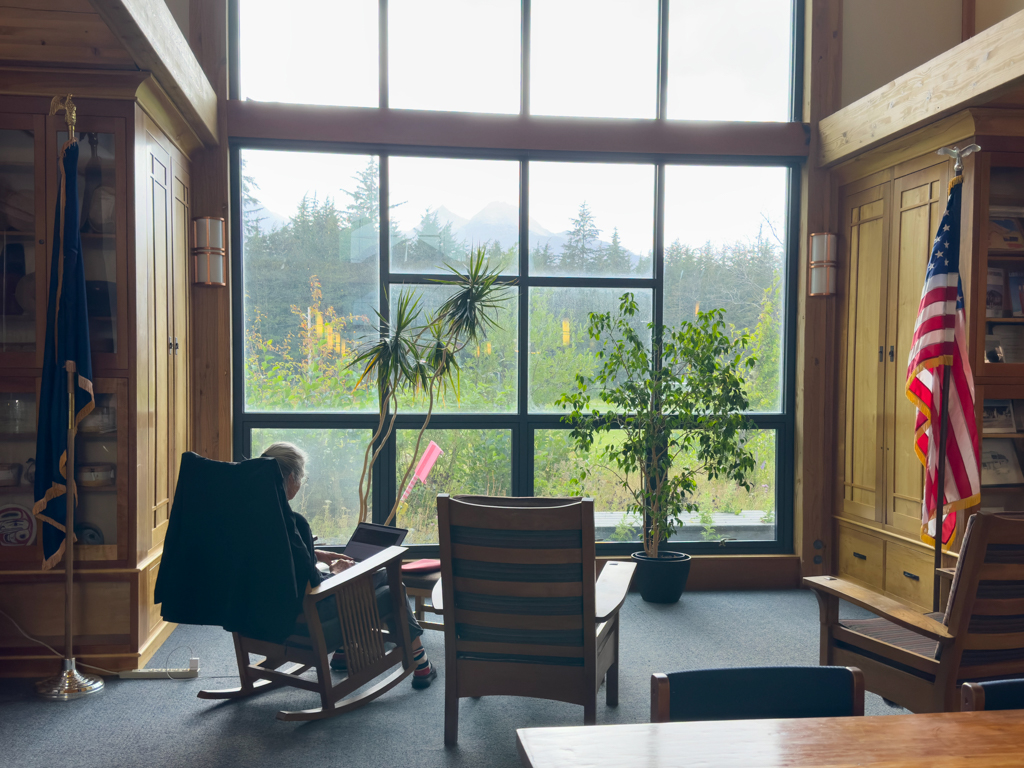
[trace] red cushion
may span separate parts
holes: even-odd
[[[438,559],[421,559],[419,560],[410,562],[402,565],[402,571],[408,573],[431,573],[441,570],[441,561]]]

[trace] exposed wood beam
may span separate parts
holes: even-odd
[[[189,122],[205,145],[214,146],[218,141],[217,116],[217,96],[165,3],[160,0],[90,0],[93,7],[129,53],[139,68],[151,71],[177,107]]]
[[[233,137],[406,146],[483,149],[496,146],[529,151],[579,151],[601,153],[627,153],[645,152],[654,155],[710,155],[807,157],[809,132],[806,124],[792,123],[627,120],[587,121],[587,131],[580,130],[581,121],[570,118],[529,117],[424,111],[305,106],[232,100],[227,103],[227,135]]]
[[[190,321],[191,375],[191,414],[192,422],[191,449],[206,457],[224,461],[234,461],[232,428],[233,420],[232,391],[232,286],[225,288],[213,288],[197,285],[191,287]],[[218,96],[218,125],[220,145],[192,154],[193,205],[192,215],[231,218],[229,164],[225,111],[228,93],[228,0],[190,0],[190,45]],[[235,246],[230,225],[225,233],[230,263]],[[229,283],[235,278],[228,272]]]
[[[801,192],[800,261],[797,276],[796,429],[795,439],[794,552],[799,555],[803,576],[832,573],[832,514],[834,495],[835,300],[831,298],[808,298],[806,285],[808,232],[833,232],[833,187],[829,172],[809,162],[803,166]],[[842,0],[805,0],[804,119],[813,126],[823,115],[831,114],[840,104],[841,75]],[[810,151],[816,154],[818,136],[812,133]]]
[[[820,141],[818,163],[827,167],[966,107],[980,105],[1024,84],[1024,10],[989,28],[852,104],[822,119],[819,124]]]

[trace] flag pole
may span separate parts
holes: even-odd
[[[65,451],[47,456],[43,453],[53,447],[40,440],[44,433],[42,424],[44,403],[40,405],[40,426],[37,432],[37,467],[36,506],[44,509],[53,495],[59,496],[62,479],[67,511],[63,523],[63,560],[65,568],[65,639],[62,669],[56,676],[37,682],[36,691],[42,697],[55,700],[68,700],[103,691],[103,678],[78,672],[73,652],[74,620],[74,575],[75,441],[77,430],[76,392],[81,379],[92,400],[87,320],[83,314],[77,327],[85,336],[84,356],[77,361],[81,363],[81,375],[75,357],[76,348],[61,336],[62,348],[57,339],[58,314],[67,294],[62,296],[60,289],[63,277],[70,276],[84,282],[78,227],[76,176],[72,173],[70,185],[67,181],[66,153],[74,146],[74,158],[77,165],[76,108],[70,95],[52,97],[49,114],[55,115],[63,111],[68,129],[68,139],[61,151],[60,163],[61,173],[60,195],[57,203],[53,265],[50,278],[51,292],[47,310],[46,356],[42,394],[47,399],[46,412],[59,418],[60,396],[58,383],[60,366],[66,370],[67,426]],[[70,250],[74,257],[69,268],[61,257],[68,252],[63,235],[73,232],[77,241]],[[41,493],[39,483],[44,461],[52,461],[52,476],[42,478],[49,485]],[[44,551],[47,568],[59,557],[60,550],[47,554],[44,537]],[[84,293],[77,300],[78,309],[84,309]],[[61,525],[50,518],[50,523],[59,530]],[[63,472],[56,460],[58,455],[63,462]],[[72,213],[68,223],[69,207]]]
[[[936,483],[937,496],[935,514],[934,559],[933,594],[933,612],[938,612],[940,608],[940,584],[941,580],[939,571],[942,567],[942,539],[944,488],[945,477],[946,447],[948,428],[948,394],[950,383],[950,365],[946,363],[943,367],[943,377],[940,392],[941,397],[937,472]]]
[[[65,476],[66,488],[65,545],[64,561],[65,567],[65,650],[62,670],[58,675],[38,682],[35,687],[39,695],[50,699],[67,700],[102,691],[104,687],[103,679],[97,675],[80,673],[77,669],[73,651],[73,628],[74,550],[74,511],[76,491],[75,486],[75,438],[77,434],[75,400],[76,363],[72,360],[66,360],[65,365],[67,376],[68,411],[67,438],[67,452]]]

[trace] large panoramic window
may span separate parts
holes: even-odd
[[[255,132],[231,138],[236,195],[233,221],[234,445],[237,458],[258,455],[271,441],[292,441],[309,454],[308,479],[294,503],[326,546],[344,543],[362,513],[366,519],[408,528],[407,543],[426,556],[437,552],[436,498],[439,493],[529,496],[584,494],[595,498],[598,549],[607,555],[637,550],[643,527],[617,469],[604,458],[622,442],[622,432],[603,433],[588,452],[575,446],[559,399],[599,367],[602,345],[587,332],[592,314],[615,311],[627,292],[639,307],[632,325],[649,344],[652,324],[682,325],[709,310],[722,310],[726,335],[745,339],[756,362],[745,379],[748,427],[742,434],[756,462],[747,486],[703,477],[693,494],[701,512],[685,514],[668,548],[721,553],[791,551],[793,492],[793,299],[798,162],[792,150],[756,157],[715,137],[715,156],[700,148],[704,127],[677,145],[658,144],[661,131],[690,130],[681,120],[787,121],[792,97],[791,52],[799,30],[790,0],[702,3],[692,0],[493,0],[301,2],[284,18],[263,12],[262,0],[239,0],[233,95],[273,115]],[[422,385],[405,388],[383,407],[362,353],[393,337],[393,322],[403,306],[429,337],[431,322],[453,289],[446,281],[481,249],[499,287],[494,326],[456,351],[454,371],[434,393]],[[322,136],[289,133],[304,116],[337,114]],[[296,108],[290,124],[288,104],[325,104],[322,111]],[[368,123],[383,130],[359,134]]]

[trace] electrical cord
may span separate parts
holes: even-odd
[[[56,656],[62,659],[64,658],[64,654],[58,652],[53,647],[42,641],[28,635],[14,619],[4,611],[0,610],[0,614],[7,618],[20,634],[30,641],[46,648]],[[89,668],[112,675],[116,675],[119,673],[103,668],[82,662],[76,660],[76,665]]]
[[[27,634],[11,616],[0,609],[0,615],[4,616],[15,628],[20,634],[30,641],[44,647],[59,658],[63,659],[64,655],[46,643]],[[168,679],[177,680],[200,679],[237,679],[237,675],[213,676],[202,676],[202,678],[174,677],[168,672]],[[96,670],[114,676],[118,676],[118,672],[110,670],[76,660],[76,665]],[[194,655],[193,647],[186,645],[179,645],[167,652],[167,664],[169,665],[171,654],[180,649],[187,648],[191,659]]]

